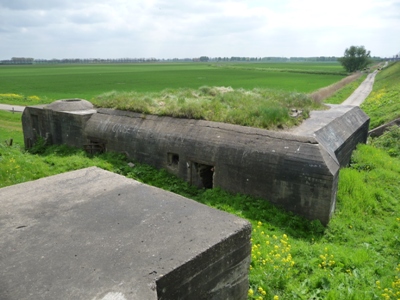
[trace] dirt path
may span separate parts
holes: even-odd
[[[25,108],[24,106],[10,105],[4,104],[0,104],[0,110],[4,110],[14,112],[23,112]]]
[[[367,77],[356,90],[352,93],[350,97],[345,100],[341,105],[345,105],[358,106],[366,99],[371,92],[373,87],[374,82],[377,71],[373,71],[375,72],[369,74]]]
[[[350,97],[345,100],[342,104],[338,105],[327,105],[331,108],[327,110],[315,111],[310,111],[310,117],[298,126],[289,130],[293,134],[305,136],[313,136],[316,131],[325,126],[341,115],[345,113],[349,110],[354,106],[358,106],[365,100],[372,90],[373,85],[374,81],[377,71],[372,72],[374,73],[369,74],[365,80],[361,84],[353,93]]]

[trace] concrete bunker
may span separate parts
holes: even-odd
[[[107,299],[124,300],[186,299],[243,300],[247,298],[251,246],[250,242],[251,226],[248,221],[175,194],[156,188],[98,168],[92,167],[53,176],[0,189],[0,237],[1,259],[0,278],[0,299],[15,300],[42,299],[80,299],[103,300]]]
[[[161,116],[147,115],[131,112],[108,109],[94,109],[88,106],[83,106],[77,101],[70,101],[68,110],[63,110],[55,105],[27,107],[23,114],[23,123],[26,146],[30,147],[29,141],[41,136],[56,144],[64,143],[72,146],[89,148],[91,144],[100,144],[103,151],[112,151],[125,153],[130,158],[168,171],[200,188],[218,187],[234,193],[241,193],[265,199],[272,203],[309,219],[318,219],[324,224],[328,223],[335,207],[339,168],[349,163],[351,153],[358,143],[365,142],[368,134],[369,118],[359,107],[349,106],[338,106],[318,113],[311,126],[303,126],[290,132],[279,132],[201,120],[183,119]]]

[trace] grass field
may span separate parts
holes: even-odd
[[[106,92],[115,91],[158,92],[165,89],[190,88],[196,89],[202,86],[222,86],[247,89],[260,88],[271,88],[290,92],[294,91],[308,93],[341,80],[346,75],[339,72],[341,65],[329,63],[323,64],[241,64],[237,66],[233,64],[221,64],[217,66],[203,63],[184,63],[178,64],[166,63],[164,64],[132,64],[110,65],[41,65],[19,66],[0,66],[0,94],[17,94],[25,96],[38,96],[41,102],[48,103],[58,99],[73,98],[81,98],[90,100],[95,96]],[[286,72],[296,67],[297,72]],[[312,70],[318,69],[317,74]],[[322,70],[324,74],[319,74]]]
[[[250,67],[260,70],[266,70],[286,72],[311,73],[309,74],[326,74],[343,75],[347,75],[347,73],[341,65],[337,62],[325,62],[327,63],[319,62],[284,62],[286,63],[278,62],[270,62],[266,63],[262,62],[258,62],[256,63],[250,64]],[[240,68],[249,68],[249,65],[241,63],[234,63],[229,66]]]

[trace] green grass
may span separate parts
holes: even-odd
[[[8,142],[9,144],[10,139],[13,139],[13,142],[20,145],[23,145],[22,127],[21,118],[21,113],[12,113],[5,111],[0,111],[0,143]]]
[[[246,64],[242,63],[237,63],[227,64],[224,66],[231,67],[240,68],[244,69],[255,68],[258,70],[264,70],[286,72],[304,73],[313,74],[318,74],[325,75],[329,74],[334,75],[347,75],[347,73],[340,63],[336,62],[329,62],[325,63],[317,62],[284,62],[286,63],[278,62],[267,62],[269,63],[261,62]],[[218,66],[223,66],[225,65],[217,65]]]
[[[129,92],[159,92],[165,89],[173,89],[188,88],[197,89],[202,86],[224,86],[239,89],[267,88],[295,92],[308,93],[341,80],[345,75],[331,72],[332,64],[323,64],[318,68],[322,69],[326,68],[327,74],[317,74],[307,71],[310,65],[304,64],[300,73],[285,72],[257,67],[264,65],[254,64],[246,64],[247,68],[230,68],[228,63],[219,67],[201,63],[186,63],[178,64],[166,63],[164,64],[132,64],[110,65],[42,65],[20,66],[0,66],[0,94],[19,94],[26,98],[30,96],[38,96],[41,103],[48,103],[58,99],[73,98],[81,98],[89,100],[100,94],[112,91]]]
[[[400,74],[400,62],[390,64],[380,72],[376,77],[373,90],[369,96],[360,107],[371,117],[370,128],[372,129],[400,117],[400,82],[399,78]]]

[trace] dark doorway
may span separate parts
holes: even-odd
[[[209,189],[213,188],[213,180],[214,170],[214,166],[210,165],[202,164],[198,163],[194,163],[194,166],[201,183],[200,187],[204,188]]]

